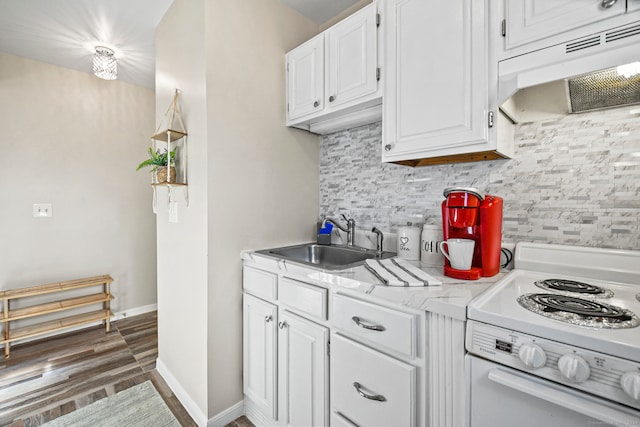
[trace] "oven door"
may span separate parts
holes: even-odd
[[[468,410],[467,426],[472,427],[541,427],[629,426],[640,425],[640,412],[540,378],[467,354],[467,372],[471,379],[467,383]]]

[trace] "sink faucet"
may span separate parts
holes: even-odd
[[[376,249],[378,253],[378,256],[381,256],[383,251],[383,239],[384,237],[382,231],[377,228],[378,227],[373,227],[371,231],[377,235],[376,238]]]
[[[322,226],[323,229],[327,221],[332,224],[338,228],[342,231],[347,233],[347,245],[354,246],[355,228],[355,220],[351,218],[348,219],[343,213],[342,215],[343,219],[347,222],[347,228],[341,225],[335,220],[328,218],[323,219]]]

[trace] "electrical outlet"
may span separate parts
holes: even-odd
[[[514,261],[513,259],[515,255],[515,243],[507,242],[502,242],[502,248],[500,261],[502,269],[513,269],[514,265]]]
[[[33,204],[33,217],[36,218],[48,218],[52,217],[52,204],[48,203],[42,203],[38,204]]]

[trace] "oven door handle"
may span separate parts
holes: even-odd
[[[554,387],[548,386],[536,380],[528,378],[496,368],[492,368],[488,374],[488,379],[494,382],[527,394],[573,411],[610,424],[617,425],[628,425],[630,418],[624,413],[592,399],[585,400],[574,393],[563,391]]]

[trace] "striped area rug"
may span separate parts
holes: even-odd
[[[150,380],[146,382],[124,390],[112,396],[107,397],[42,425],[48,427],[82,427],[86,426],[95,427],[146,427],[150,426],[159,427],[180,427],[179,423],[156,390]]]

